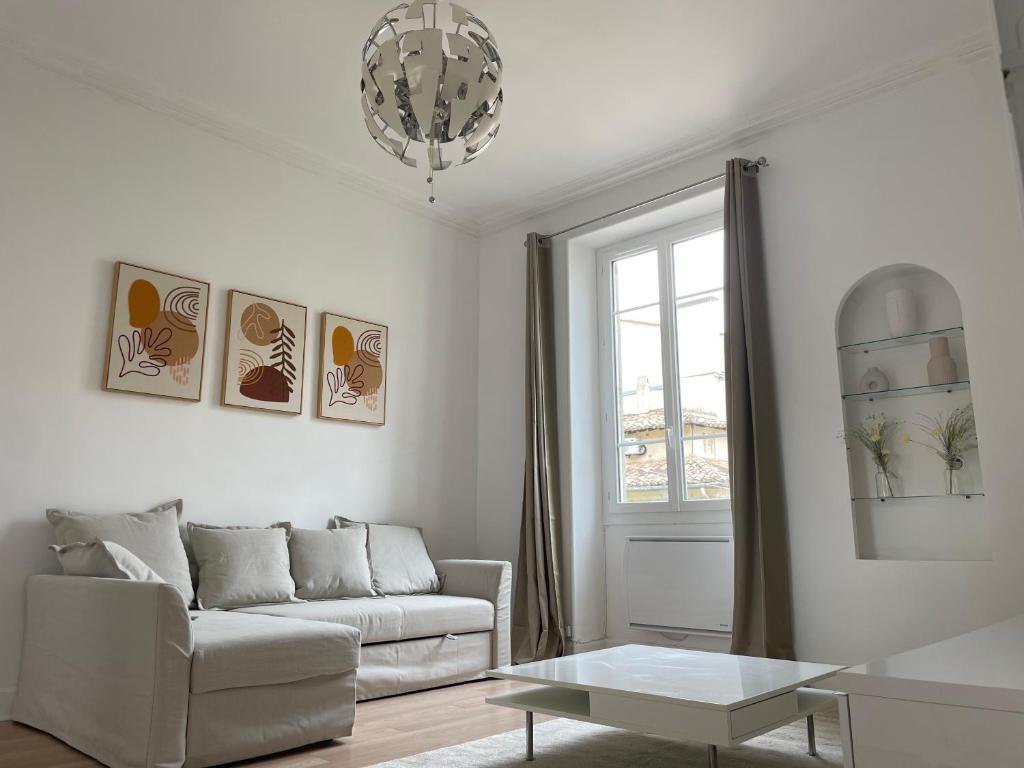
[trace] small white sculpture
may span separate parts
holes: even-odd
[[[876,367],[871,367],[865,373],[860,382],[861,392],[880,392],[889,390],[890,386],[889,380],[885,373]]]

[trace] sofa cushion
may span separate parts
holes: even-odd
[[[402,631],[402,639],[422,638],[448,634],[459,634],[478,631],[486,631],[494,629],[494,607],[491,602],[483,599],[443,595],[419,595],[415,596],[397,596],[388,599],[402,609],[404,616]]]
[[[190,524],[188,528],[189,536],[199,569],[198,606],[203,609],[228,608],[265,603],[275,603],[295,600],[295,586],[290,574],[286,530],[276,527],[263,529],[213,528]]]
[[[403,613],[400,607],[383,598],[355,598],[338,600],[324,600],[300,603],[246,607],[237,609],[233,612],[334,623],[353,627],[359,630],[364,644],[401,640]]]
[[[165,583],[163,579],[141,560],[125,548],[113,542],[94,539],[89,542],[77,542],[63,546],[50,545],[50,549],[56,553],[65,575],[123,579],[152,582]]]
[[[353,526],[343,528],[314,530],[292,529],[288,544],[292,572],[298,598],[312,600],[363,597],[371,597],[375,595],[372,585],[370,567],[367,554],[367,530],[365,526]]]
[[[283,528],[288,536],[291,532],[291,523],[287,521],[276,522],[268,526],[250,525],[217,525],[190,521],[185,525],[181,527],[181,536],[189,567],[190,574],[194,590],[198,591],[198,565],[195,559],[195,555],[190,534],[190,528],[200,528],[218,530],[245,530],[267,528]]]
[[[327,675],[340,674],[357,668],[359,660],[359,633],[352,627],[329,623],[220,611],[194,611],[192,624],[194,645],[191,672],[191,692],[195,694],[218,690],[287,683]]]
[[[318,601],[309,603],[257,606],[238,609],[232,612],[342,624],[360,629],[363,644],[369,644],[461,633],[492,630],[494,626],[494,606],[488,600],[441,595],[417,595],[392,597]]]
[[[182,509],[182,501],[178,499],[145,512],[120,514],[95,515],[56,509],[47,509],[46,516],[54,529],[57,544],[62,546],[78,542],[88,542],[97,538],[119,544],[141,560],[163,579],[181,591],[187,605],[193,601],[194,593],[185,551],[177,525]]]
[[[404,595],[438,593],[441,589],[440,580],[425,545],[420,528],[392,524],[360,523],[341,516],[334,516],[329,522],[331,528],[344,528],[366,526],[368,531],[367,546],[372,576],[372,586],[380,595]]]

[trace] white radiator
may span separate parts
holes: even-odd
[[[732,628],[733,588],[733,545],[731,537],[674,537],[635,536],[627,538],[625,558],[627,611],[630,628],[697,634],[728,634]]]

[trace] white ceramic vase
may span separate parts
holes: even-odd
[[[918,331],[918,315],[916,298],[910,290],[905,288],[898,288],[888,291],[885,295],[886,315],[891,337],[898,337],[910,335]]]
[[[950,354],[949,337],[939,336],[929,339],[930,358],[927,367],[928,385],[938,385],[952,383],[958,381],[958,372],[956,363]]]

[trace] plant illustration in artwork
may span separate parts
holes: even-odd
[[[353,366],[345,365],[328,372],[326,377],[329,391],[329,406],[341,404],[348,405],[355,405],[362,394],[365,385],[362,376],[364,368],[360,365]]]
[[[898,419],[888,417],[883,413],[869,416],[860,424],[848,430],[843,436],[848,440],[855,440],[867,449],[876,468],[876,491],[881,498],[893,497],[893,481],[897,477],[892,468],[892,451],[890,443],[901,423]]]
[[[157,376],[167,364],[170,348],[165,345],[172,334],[166,329],[162,329],[159,335],[154,334],[151,328],[134,329],[130,334],[121,334],[118,338],[118,346],[122,361],[119,377],[124,377],[131,373],[137,373],[147,376]]]
[[[947,414],[941,413],[937,416],[920,415],[914,425],[926,436],[924,440],[914,440],[908,433],[902,437],[905,444],[915,443],[924,447],[931,451],[942,460],[945,466],[944,492],[951,495],[958,492],[958,473],[964,468],[964,456],[967,451],[977,447],[977,433],[972,404],[968,404]]]
[[[296,369],[292,361],[292,353],[295,343],[295,334],[283,320],[276,332],[273,350],[270,357],[273,365],[280,373],[282,378],[286,381],[289,393],[292,391],[296,373]]]

